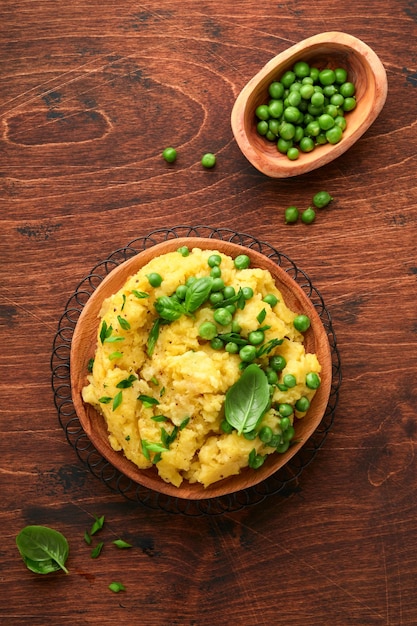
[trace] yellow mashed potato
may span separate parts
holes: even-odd
[[[263,443],[259,437],[249,438],[233,429],[224,433],[224,405],[226,392],[239,379],[242,372],[239,354],[213,349],[209,340],[200,338],[199,329],[203,322],[213,321],[213,309],[208,301],[190,315],[182,315],[175,321],[160,324],[159,333],[155,333],[155,320],[159,317],[154,305],[160,296],[170,296],[191,277],[210,276],[209,258],[213,253],[221,256],[221,277],[226,285],[239,289],[250,286],[254,296],[247,300],[243,309],[237,308],[232,319],[239,324],[242,338],[260,326],[265,327],[265,343],[273,339],[283,339],[282,343],[256,361],[263,368],[267,368],[270,356],[282,355],[287,363],[279,374],[279,383],[287,373],[295,377],[296,384],[288,389],[274,385],[271,407],[263,416],[260,427],[269,426],[277,441],[282,433],[278,408],[282,402],[294,406],[299,398],[313,399],[315,391],[306,385],[306,374],[313,372],[319,374],[321,368],[315,354],[305,352],[302,334],[294,328],[293,321],[296,315],[286,305],[269,272],[258,268],[236,269],[232,258],[214,251],[194,248],[187,257],[176,251],[155,258],[130,278],[122,288],[103,303],[93,366],[82,394],[85,402],[93,405],[106,421],[112,448],[119,451],[140,468],[156,467],[162,480],[179,487],[184,480],[206,486],[237,473],[248,466],[250,455],[260,458],[277,452],[277,447]],[[151,286],[147,276],[155,271],[164,279],[158,287]],[[272,307],[262,299],[268,294],[274,294],[279,301]],[[218,333],[231,333],[231,325],[218,327]],[[294,410],[289,420],[302,418],[304,414]],[[157,339],[150,350],[150,336]]]

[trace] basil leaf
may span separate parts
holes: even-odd
[[[255,364],[251,364],[245,369],[240,377],[232,387],[230,387],[225,396],[225,416],[227,421],[232,427],[236,429],[239,435],[253,430],[261,419],[269,403],[269,385],[266,375],[260,367]]]
[[[184,306],[187,313],[192,313],[198,309],[207,299],[210,293],[214,279],[208,276],[204,276],[194,281],[187,289]]]
[[[164,319],[170,321],[174,321],[180,318],[185,312],[184,307],[178,302],[174,300],[167,296],[160,296],[154,304],[154,306],[160,316]]]
[[[112,398],[108,396],[104,396],[98,399],[100,403],[106,404],[110,403],[112,400]]]
[[[27,567],[36,573],[48,573],[52,571],[57,571],[51,567],[61,568],[65,573],[69,573],[65,565],[69,552],[69,547],[67,539],[59,532],[49,527],[36,525],[30,525],[21,530],[16,539],[17,547]]]

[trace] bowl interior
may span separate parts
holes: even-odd
[[[312,303],[299,285],[281,268],[270,259],[258,252],[230,242],[196,237],[168,240],[142,252],[115,268],[101,283],[87,302],[78,320],[72,340],[70,362],[70,372],[73,403],[82,427],[99,453],[121,472],[134,481],[152,490],[177,497],[196,500],[215,497],[238,491],[259,483],[283,466],[304,444],[318,426],[324,414],[330,394],[332,375],[331,354],[327,334]],[[154,257],[175,250],[182,245],[186,245],[191,249],[196,247],[219,251],[234,257],[243,252],[250,255],[252,266],[270,270],[288,306],[297,312],[309,314],[311,321],[310,329],[304,334],[306,351],[316,353],[322,368],[321,377],[322,383],[316,393],[306,416],[295,423],[295,443],[283,454],[274,454],[269,456],[262,467],[257,470],[245,469],[239,475],[227,478],[206,488],[199,484],[190,484],[186,481],[178,488],[163,481],[158,475],[156,468],[140,470],[120,452],[114,451],[110,445],[105,420],[92,406],[84,403],[81,394],[82,389],[87,383],[87,365],[95,353],[100,310],[103,300],[113,294],[125,284],[126,280]]]
[[[274,58],[246,85],[236,100],[232,114],[232,127],[237,141],[244,154],[252,164],[267,175],[275,177],[287,177],[304,173],[321,166],[345,152],[367,129],[377,117],[385,102],[387,90],[387,84],[385,70],[375,53],[365,44],[356,38],[340,33],[330,33],[313,37],[298,44]],[[347,125],[341,141],[337,144],[326,144],[318,147],[310,153],[301,153],[298,160],[290,161],[286,156],[279,153],[274,142],[269,142],[257,132],[256,107],[269,101],[268,88],[270,83],[280,78],[284,72],[291,69],[300,59],[319,69],[342,67],[348,71],[348,80],[355,84],[357,105],[354,110],[345,114]]]

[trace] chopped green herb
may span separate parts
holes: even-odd
[[[159,405],[159,401],[154,398],[153,397],[142,394],[141,394],[136,398],[142,402],[145,408],[149,408],[155,405]]]
[[[100,554],[104,545],[104,542],[100,542],[92,549],[91,554],[91,558],[97,558]]]
[[[155,346],[159,336],[160,329],[160,325],[161,321],[160,318],[156,318],[153,323],[151,330],[148,337],[147,348],[147,353],[149,357],[153,354]]]
[[[117,388],[122,389],[128,388],[133,386],[133,383],[137,380],[137,376],[136,376],[132,374],[126,379],[124,379],[119,382],[116,386]]]
[[[114,412],[120,405],[122,401],[122,390],[116,394],[116,395],[113,400],[113,403],[112,408]]]
[[[136,290],[132,290],[132,294],[136,296],[139,299],[143,299],[149,297],[149,294],[145,292]]]
[[[123,357],[123,353],[119,352],[120,351],[116,351],[112,353],[108,356],[109,360],[114,360]]]
[[[126,301],[126,295],[124,294],[122,294],[122,298],[123,302],[121,309],[121,311],[123,311]]]
[[[190,420],[190,417],[188,416],[182,421],[179,427],[179,429],[180,431],[184,429],[188,424]]]
[[[90,358],[87,365],[87,370],[90,374],[93,371],[94,359],[95,358]]]
[[[112,592],[117,593],[118,593],[121,591],[125,591],[125,587],[122,583],[118,582],[113,582],[109,584],[109,588]]]
[[[104,515],[100,517],[95,516],[95,520],[90,531],[90,535],[93,535],[103,528],[105,519]]]
[[[130,441],[130,435],[127,435],[125,438],[126,441]]]
[[[92,541],[91,537],[87,530],[86,530],[84,534],[84,540],[87,545],[91,545]]]
[[[102,344],[103,344],[105,340],[109,338],[112,333],[113,330],[111,325],[107,327],[107,324],[105,320],[103,320],[100,332],[100,340]]]
[[[110,337],[105,338],[103,343],[114,343],[122,341],[124,341],[125,338],[120,336],[112,336],[114,337],[108,336]]]
[[[154,376],[150,379],[150,383],[151,382],[156,385],[159,385],[157,378]]]
[[[107,404],[111,402],[112,400],[112,398],[108,396],[101,396],[103,397],[99,398],[99,402],[103,404]]]
[[[266,315],[266,311],[264,307],[260,312],[257,317],[257,322],[258,320],[259,324],[262,324],[265,319]]]
[[[167,422],[168,420],[169,419],[165,416],[161,414],[160,415],[152,416],[151,419],[156,422]]]
[[[121,539],[118,539],[112,542],[117,547],[121,549],[125,549],[133,547],[132,545]]]
[[[130,324],[127,319],[122,317],[123,316],[118,315],[117,318],[120,325],[123,330],[128,330],[131,328]]]

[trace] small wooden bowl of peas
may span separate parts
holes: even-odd
[[[387,94],[387,79],[385,69],[375,52],[364,42],[348,34],[340,32],[326,32],[303,40],[270,60],[245,86],[236,100],[231,117],[232,130],[239,147],[250,163],[263,173],[273,178],[284,178],[303,174],[327,164],[348,150],[366,131],[375,120],[383,108]]]
[[[188,237],[168,240],[143,251],[112,270],[96,289],[84,307],[73,335],[71,350],[71,383],[73,403],[81,424],[97,451],[125,476],[137,483],[154,491],[183,499],[198,500],[217,497],[236,492],[256,485],[276,472],[298,452],[318,427],[324,415],[330,395],[332,379],[332,360],[327,332],[314,305],[302,287],[282,268],[270,258],[260,252],[232,242],[208,238]],[[107,426],[103,417],[89,404],[84,402],[82,394],[90,372],[89,365],[94,357],[97,344],[97,334],[100,323],[99,315],[104,301],[123,287],[128,279],[152,260],[167,253],[179,252],[178,259],[191,255],[194,248],[228,255],[235,260],[235,268],[238,262],[245,261],[244,267],[258,268],[269,271],[287,306],[304,320],[308,318],[308,324],[302,329],[305,352],[316,354],[321,367],[319,386],[312,386],[316,391],[303,416],[294,420],[294,435],[290,446],[273,454],[269,454],[261,466],[246,467],[239,473],[217,481],[206,488],[201,483],[185,481],[178,487],[166,482],[159,476],[156,466],[146,469],[140,469],[120,451],[112,448],[109,441]],[[270,306],[274,306],[279,301],[275,299]]]

